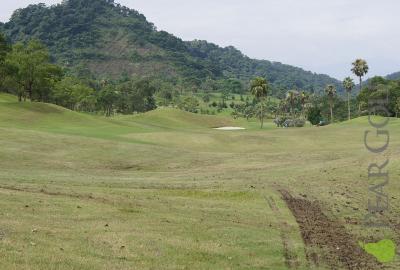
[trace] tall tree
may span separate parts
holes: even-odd
[[[303,91],[300,94],[300,100],[302,108],[303,113],[304,112],[305,106],[309,98],[309,94],[307,92]]]
[[[333,109],[335,97],[337,92],[335,86],[331,85],[327,85],[325,89],[325,92],[328,97],[329,102],[330,106],[331,122],[332,123],[333,123],[334,117],[333,113]]]
[[[93,102],[94,94],[95,90],[85,85],[80,81],[76,78],[72,77],[65,77],[60,81],[55,84],[53,88],[53,97],[56,104],[73,110],[78,110],[85,111],[86,106],[89,102]],[[91,108],[87,110],[91,112]],[[87,107],[93,107],[92,105]]]
[[[99,106],[101,106],[106,116],[109,117],[113,114],[115,107],[115,105],[119,97],[119,92],[115,91],[114,87],[111,85],[105,85],[97,94],[97,99]]]
[[[4,63],[5,58],[7,53],[10,51],[10,47],[7,41],[6,40],[5,36],[1,33],[0,34],[0,63]]]
[[[352,78],[348,77],[346,77],[343,82],[343,85],[347,92],[348,104],[348,120],[351,120],[351,116],[350,101],[350,96],[351,92],[353,89],[355,85],[355,84]]]
[[[32,40],[27,43],[29,44],[18,43],[13,46],[11,51],[7,56],[6,61],[13,73],[12,79],[18,84],[17,94],[20,102],[26,93],[31,101],[35,99],[42,101],[46,93],[42,93],[45,89],[49,90],[51,84],[60,79],[62,72],[60,68],[50,63],[50,56],[46,47],[38,41]]]
[[[362,88],[362,77],[366,75],[368,73],[369,69],[369,67],[367,63],[364,59],[357,59],[356,61],[352,63],[353,67],[351,70],[358,78],[359,76],[360,88],[360,92]]]
[[[294,108],[297,100],[299,96],[299,92],[295,90],[291,90],[287,92],[286,98],[290,105],[290,110],[292,119],[294,119]]]
[[[226,101],[229,97],[230,93],[231,93],[229,89],[225,88],[224,88],[221,93],[221,96],[222,104],[226,104]]]
[[[146,79],[140,79],[136,81],[129,81],[117,87],[118,93],[119,93],[117,101],[115,105],[117,110],[122,113],[144,112],[155,109],[156,107],[154,95],[157,90],[150,80]]]
[[[265,98],[267,97],[268,93],[268,87],[269,89],[268,83],[266,79],[260,77],[256,77],[251,83],[251,88],[250,90],[252,94],[260,103],[260,113],[261,129],[263,128],[264,120],[264,109],[265,111],[264,104]]]
[[[0,87],[2,84],[6,74],[6,70],[5,61],[7,53],[10,51],[10,47],[5,37],[1,32],[0,35]]]

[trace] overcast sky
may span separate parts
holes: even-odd
[[[370,75],[384,75],[400,70],[400,0],[253,0],[249,1],[235,0],[115,0],[122,4],[140,11],[161,30],[165,30],[185,40],[202,39],[224,46],[233,45],[252,58],[271,60],[302,67],[313,72],[325,73],[340,79],[350,74],[352,60],[358,57],[365,58],[370,64]],[[43,2],[50,5],[61,1],[52,0],[1,0],[0,20],[4,22],[8,20],[14,9],[33,3]]]

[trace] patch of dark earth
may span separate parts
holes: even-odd
[[[373,270],[382,269],[383,266],[372,256],[362,250],[354,236],[347,232],[346,229],[340,221],[329,218],[322,210],[318,201],[310,201],[304,198],[295,198],[287,190],[279,190],[288,207],[294,216],[300,228],[301,234],[307,250],[307,259],[312,261],[317,266],[322,262],[332,269],[365,270]],[[321,250],[321,252],[315,253],[315,249]]]

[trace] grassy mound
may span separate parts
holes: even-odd
[[[102,116],[79,113],[51,104],[31,102],[25,102],[19,103],[14,96],[6,94],[0,94],[0,127],[9,127],[58,133],[107,138],[116,137],[134,133],[175,130],[202,129],[226,125],[231,124],[232,120],[227,118],[194,114],[175,109],[160,109],[143,114],[131,116],[119,116],[108,118]]]
[[[33,103],[18,103],[13,96],[0,94],[0,217],[0,264],[3,269],[46,269],[50,264],[59,269],[287,269],[292,265],[299,269],[328,269],[323,261],[318,261],[319,268],[311,261],[306,261],[310,251],[325,254],[336,247],[324,242],[325,250],[310,248],[302,238],[301,230],[278,190],[286,190],[296,197],[318,202],[323,213],[346,225],[345,229],[358,240],[366,231],[356,221],[363,218],[369,197],[367,171],[369,163],[378,158],[368,154],[363,141],[364,132],[371,128],[366,117],[320,128],[278,129],[268,122],[267,129],[260,130],[256,122],[236,121],[229,118],[192,114],[173,109],[159,109],[145,114],[107,118],[100,116],[78,113],[51,104]],[[392,118],[388,127],[391,133],[389,170],[394,180],[400,168],[400,141],[396,136],[400,131],[399,121]],[[388,191],[391,197],[399,198],[400,181],[392,180]],[[230,132],[213,130],[217,126],[246,126],[247,130]],[[396,231],[386,230],[373,234],[397,240]],[[394,214],[400,210],[399,205],[394,198],[391,205]],[[391,214],[392,224],[400,224],[400,218]],[[398,269],[398,265],[389,264],[387,269]],[[378,145],[383,142],[375,138]]]

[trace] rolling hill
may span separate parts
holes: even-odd
[[[110,118],[74,112],[51,104],[41,103],[18,103],[15,96],[0,93],[0,163],[2,167],[0,174],[0,248],[2,269],[48,269],[49,265],[57,269],[172,269],[281,269],[381,269],[373,257],[362,251],[359,242],[371,241],[362,223],[369,197],[367,169],[374,157],[366,155],[362,137],[366,129],[370,128],[367,117],[363,117],[347,122],[319,128],[279,129],[269,122],[269,129],[262,130],[243,120],[187,113],[172,109],[160,109],[143,114]],[[399,217],[389,214],[391,228],[373,231],[370,235],[398,240]],[[400,141],[394,136],[390,143],[392,148],[390,170],[396,172],[400,169],[399,149]],[[247,130],[230,132],[213,130],[214,125],[246,125]],[[399,181],[392,181],[389,194],[397,197],[400,187]],[[391,135],[400,131],[399,121],[392,119],[389,127]],[[385,269],[400,269],[396,260],[385,265]],[[394,198],[391,205],[394,213],[398,212],[400,205]]]
[[[270,61],[250,59],[233,47],[222,48],[206,41],[194,41],[186,42],[164,31],[158,31],[154,25],[146,20],[145,16],[134,10],[119,5],[110,0],[67,0],[60,4],[48,7],[43,4],[33,5],[15,11],[9,22],[0,25],[0,30],[4,32],[12,42],[23,41],[34,38],[39,39],[49,47],[55,61],[65,67],[72,73],[78,74],[82,77],[91,76],[95,78],[117,78],[135,75],[140,76],[156,76],[170,82],[203,89],[209,87],[209,82],[232,78],[239,80],[245,85],[255,76],[267,77],[276,89],[303,89],[311,91],[320,91],[328,84],[334,84],[341,90],[341,85],[339,81],[326,75],[317,74],[292,66]]]

